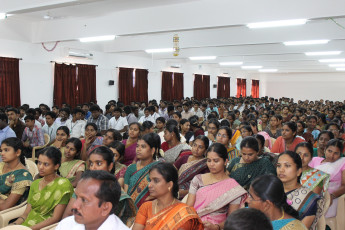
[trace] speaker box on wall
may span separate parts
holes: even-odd
[[[213,84],[213,88],[217,88],[217,84]]]
[[[114,80],[109,80],[109,85],[114,85]]]

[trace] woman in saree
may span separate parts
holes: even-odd
[[[125,146],[122,142],[118,141],[115,141],[111,143],[108,146],[113,153],[114,154],[115,172],[114,171],[115,176],[119,183],[122,188],[124,188],[124,176],[127,169],[127,166],[123,164],[120,163],[124,157],[125,147]]]
[[[122,142],[125,146],[125,152],[123,160],[124,161],[120,162],[127,166],[131,164],[132,164],[136,157],[136,152],[137,142],[140,136],[143,129],[140,123],[136,122],[134,122],[130,124],[128,134],[128,139],[123,140]]]
[[[205,153],[209,146],[209,139],[205,136],[200,135],[193,141],[192,148],[192,155],[187,155],[179,158],[174,164],[178,171],[178,176],[179,194],[178,198],[181,200],[184,196],[188,194],[189,189],[191,180],[198,174],[203,174],[209,172],[206,162]]]
[[[231,145],[230,141],[232,137],[232,131],[229,127],[225,126],[223,126],[219,128],[217,135],[217,143],[223,144],[225,148],[226,147],[228,155],[228,159],[229,161],[236,157],[237,157],[241,154],[240,153],[236,148],[235,146]]]
[[[278,137],[275,142],[271,150],[273,154],[274,153],[281,153],[285,151],[294,151],[296,146],[300,143],[305,141],[301,138],[296,136],[297,134],[297,127],[296,123],[292,122],[288,122],[283,125],[282,130],[282,136]]]
[[[88,164],[89,170],[101,170],[106,171],[110,173],[114,173],[114,162],[113,164],[114,155],[112,151],[108,147],[104,146],[99,146],[94,149],[89,155]],[[130,226],[133,224],[136,214],[136,208],[133,201],[130,196],[129,196],[121,189],[121,194],[118,206],[116,209],[114,214],[118,216],[122,221],[122,222],[128,226]],[[73,204],[76,199],[76,197],[74,193],[64,213],[63,218],[65,218],[72,215],[72,210]]]
[[[21,140],[15,137],[11,137],[2,141],[1,146],[1,153],[2,162],[0,162],[0,211],[5,210],[19,204],[27,199],[29,189],[32,182],[32,176],[25,166],[25,160],[23,152],[22,154],[23,145]]]
[[[114,129],[108,129],[104,135],[103,138],[103,143],[101,143],[105,146],[109,147],[110,144],[115,141],[122,141],[122,136],[120,132]]]
[[[298,220],[300,214],[288,203],[283,184],[276,176],[272,175],[263,175],[256,178],[252,183],[249,189],[249,193],[248,204],[250,208],[258,209],[259,210],[266,214],[266,215],[271,221],[274,230],[288,230],[292,229],[297,230],[305,230],[307,229],[302,222]]]
[[[216,136],[218,132],[220,125],[219,121],[215,118],[213,118],[208,121],[207,130],[205,133],[205,136],[208,137],[209,141],[209,146],[216,142]]]
[[[282,132],[280,128],[279,127],[279,122],[278,115],[273,115],[270,119],[269,127],[266,128],[265,132],[269,134],[269,136],[276,139],[277,138],[282,135]]]
[[[321,131],[317,139],[317,147],[313,149],[313,157],[320,157],[325,158],[325,149],[327,144],[329,140],[334,139],[334,135],[331,131],[323,130],[325,131]]]
[[[65,151],[62,157],[62,162],[60,168],[59,167],[60,176],[69,179],[72,184],[73,187],[76,187],[77,184],[80,179],[82,174],[85,170],[86,166],[84,161],[80,160],[80,156],[82,145],[81,141],[77,138],[71,138],[66,141]]]
[[[330,180],[328,188],[328,192],[330,193],[331,197],[331,205],[326,213],[325,217],[328,218],[336,216],[337,205],[338,203],[338,198],[344,194],[345,194],[345,157],[340,157],[343,149],[343,144],[342,140],[337,139],[333,139],[328,142],[325,151],[325,158],[319,157],[314,157],[310,163],[309,166],[327,173],[330,175]]]
[[[176,169],[170,163],[159,163],[152,167],[149,173],[150,182],[148,186],[149,188],[150,196],[156,200],[145,202],[139,209],[133,228],[133,230],[159,230],[163,229],[170,230],[200,230],[204,229],[201,221],[194,208],[180,202],[177,197],[179,189],[177,179],[178,181],[178,175]]]
[[[300,182],[302,186],[306,187],[311,190],[315,193],[320,195],[327,191],[330,177],[329,174],[314,168],[312,168],[308,165],[311,161],[313,157],[313,148],[311,143],[307,142],[303,142],[301,143],[300,143],[296,146],[295,151],[301,158],[302,162],[302,175],[300,179]]]
[[[85,127],[85,139],[81,140],[81,141],[83,145],[81,155],[81,160],[82,160],[86,161],[91,151],[97,146],[102,145],[103,141],[103,137],[99,136],[97,136],[97,125],[94,123],[87,123]]]
[[[276,169],[268,158],[264,157],[258,157],[259,149],[259,144],[255,137],[247,137],[242,140],[241,145],[241,151],[242,155],[241,157],[237,157],[232,160],[227,168],[228,172],[230,173],[230,177],[236,180],[240,185],[246,189],[248,189],[252,181],[257,177],[261,175],[268,174],[275,174]]]
[[[65,148],[67,139],[69,138],[70,130],[65,126],[61,126],[57,129],[56,134],[56,138],[54,142],[49,146],[52,146],[57,148],[61,151],[62,157],[64,154]]]
[[[162,143],[161,147],[164,152],[164,160],[168,163],[174,163],[178,158],[183,156],[184,155],[191,155],[190,147],[188,144],[184,143],[184,144],[180,142],[180,135],[178,131],[178,127],[173,124],[170,124],[165,128],[164,135],[165,142]]]
[[[299,212],[299,220],[309,229],[314,229],[316,223],[313,221],[316,220],[317,221],[316,215],[318,206],[317,202],[319,199],[319,195],[315,193],[306,187],[302,186],[300,183],[300,179],[302,172],[302,161],[300,157],[297,153],[291,151],[287,151],[280,154],[278,158],[277,167],[277,172],[278,178],[282,181],[286,195],[293,208]]]
[[[60,221],[64,211],[73,193],[73,187],[68,179],[58,176],[57,172],[61,164],[61,154],[60,150],[54,147],[49,147],[44,149],[39,155],[37,164],[39,173],[42,178],[36,180],[31,184],[27,206],[24,212],[13,224],[21,224],[35,230],[38,230],[42,228],[56,223]]]
[[[225,171],[226,165],[228,161],[228,155],[225,147],[222,144],[216,143],[208,148],[207,153],[207,165],[211,173],[201,174],[194,177],[191,183],[187,201],[187,205],[194,207],[203,222],[205,229],[223,229],[226,218],[232,212],[240,208],[244,203],[247,197],[247,192],[233,179],[228,177]]]
[[[149,171],[153,166],[157,164],[156,158],[160,157],[160,137],[155,133],[149,133],[140,138],[138,141],[136,149],[136,154],[137,162],[130,165],[127,169],[125,174],[124,183],[124,191],[130,196],[131,196],[137,208],[139,208],[145,201],[150,200],[148,187],[149,181]]]

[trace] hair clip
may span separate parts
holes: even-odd
[[[291,206],[293,202],[290,200],[288,199],[286,200],[287,204]]]

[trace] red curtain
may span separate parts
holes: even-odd
[[[136,69],[135,72],[135,78],[134,97],[135,101],[140,102],[144,102],[142,101],[148,102],[148,70],[144,69]]]
[[[194,90],[193,94],[195,99],[199,100],[203,99],[203,80],[202,75],[199,74],[195,74],[194,77]]]
[[[77,100],[77,67],[73,65],[61,64],[59,64],[55,63],[54,76],[54,90],[53,97],[54,105],[61,106],[63,102],[64,103],[70,104],[73,108],[76,104]]]
[[[119,85],[118,83],[119,89],[119,101],[127,105],[132,101],[134,93],[133,82],[133,73],[134,69],[132,68],[119,68]]]
[[[259,80],[252,80],[252,86],[251,91],[253,99],[254,98],[259,98]]]
[[[246,91],[246,79],[242,79],[242,97],[246,97],[247,96]]]
[[[241,97],[246,97],[246,79],[237,79],[237,97],[243,96]]]
[[[203,98],[210,98],[210,75],[203,75],[203,87],[204,91],[203,89],[204,95],[203,93]]]
[[[10,105],[14,107],[17,107],[21,105],[20,97],[20,93],[19,70],[19,59],[13,58],[0,57],[0,106],[3,106]]]
[[[218,76],[217,93],[217,98],[229,98],[230,96],[230,78],[226,77],[224,77]]]
[[[167,101],[172,101],[173,99],[173,73],[171,72],[167,72],[163,71],[162,74],[162,80],[161,95],[161,99]]]
[[[184,82],[183,73],[174,73],[173,76],[173,88],[174,92],[173,94],[173,98],[177,100],[181,100],[183,98],[184,94]]]
[[[96,98],[96,67],[95,65],[91,65],[77,64],[77,73],[78,91],[76,103],[77,104],[87,103],[92,102],[97,103]]]

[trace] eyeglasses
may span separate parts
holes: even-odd
[[[218,132],[217,137],[228,138],[228,136],[224,134],[223,135],[219,133]]]

